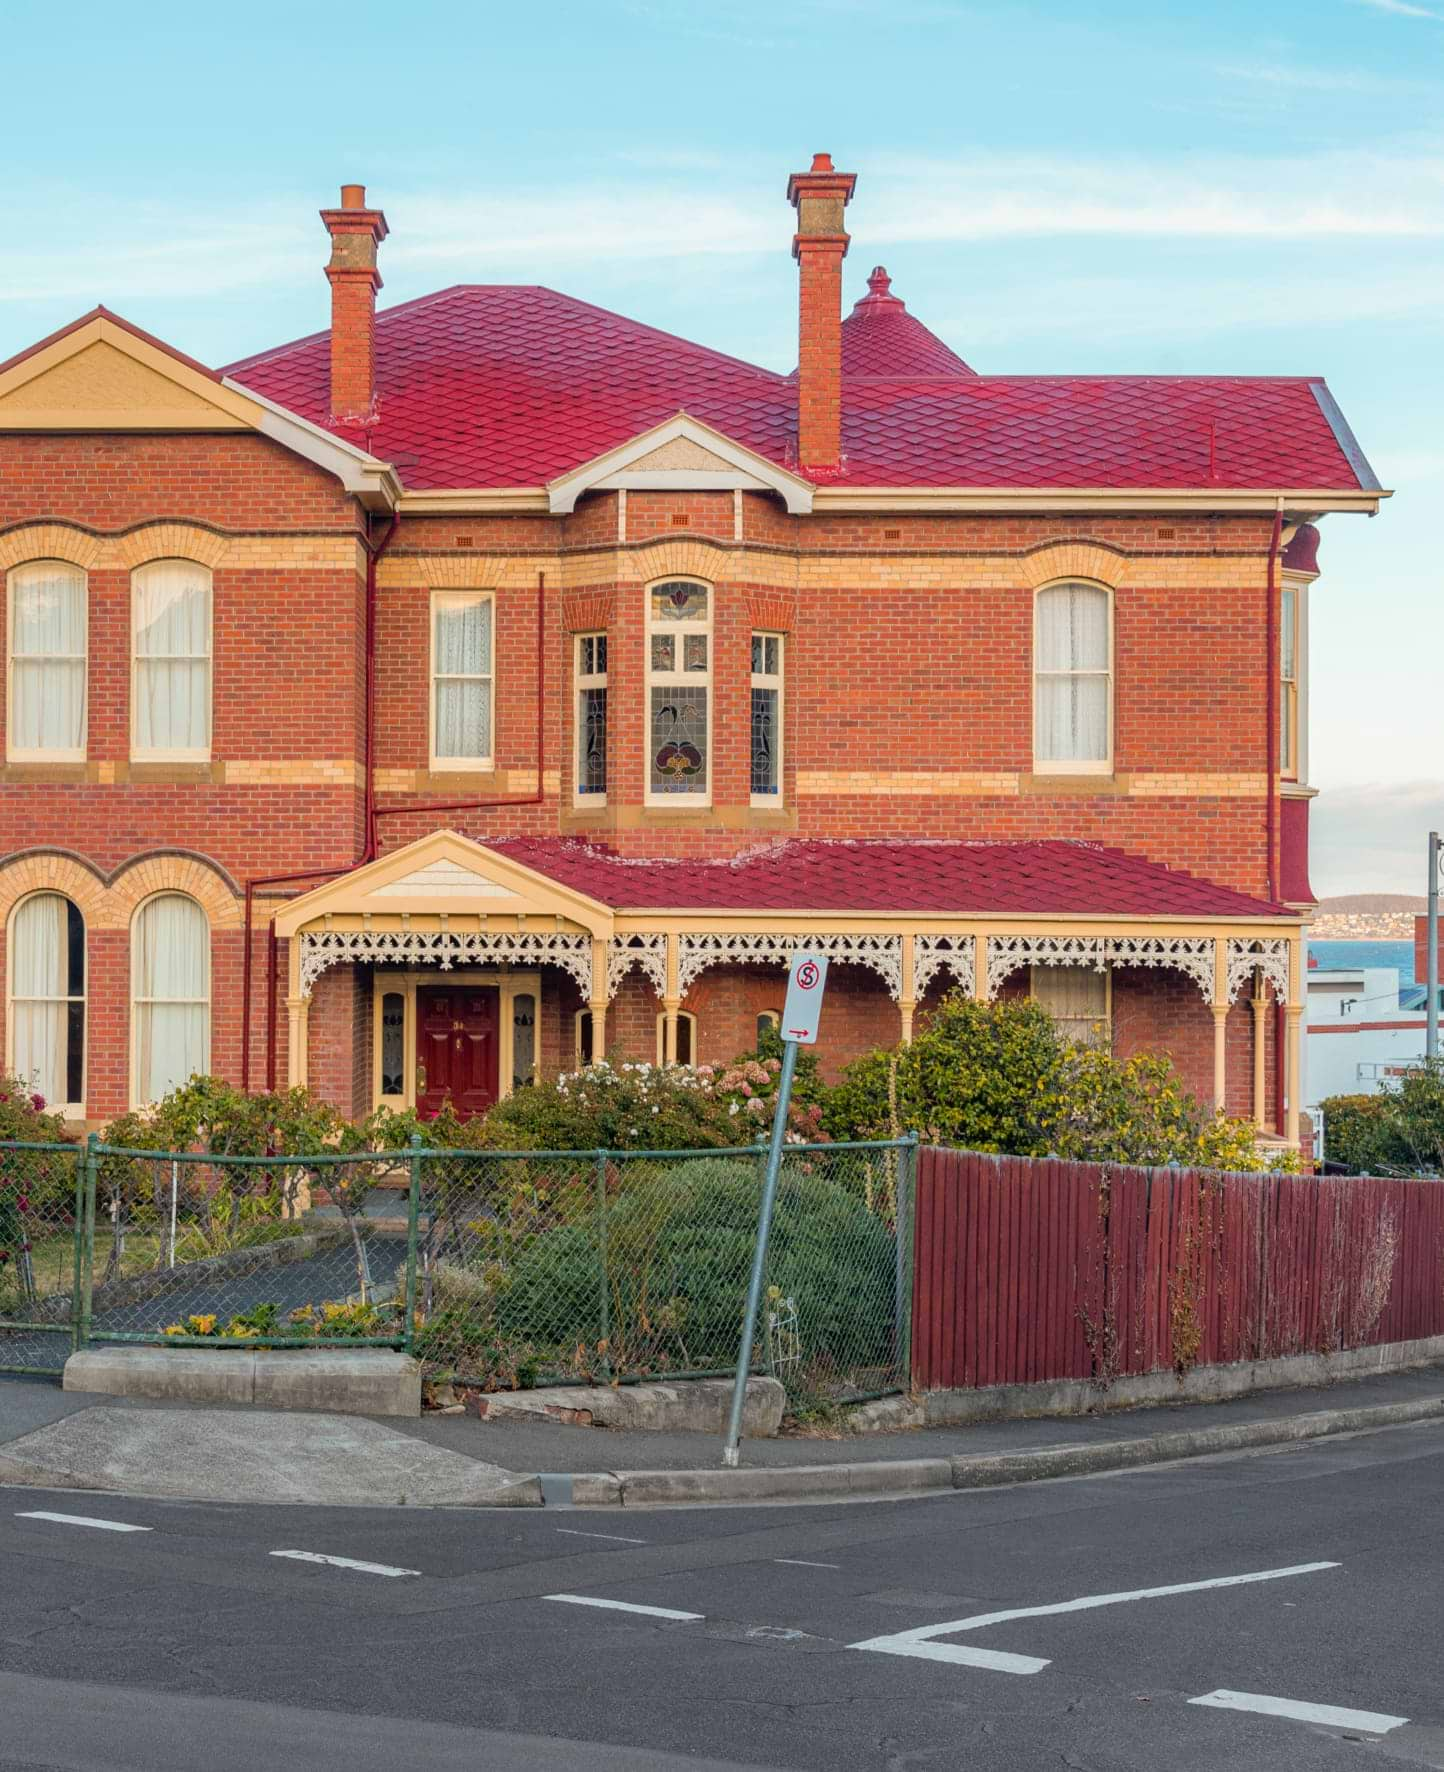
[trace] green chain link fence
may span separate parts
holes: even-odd
[[[70,1348],[92,1342],[404,1347],[458,1380],[498,1389],[557,1383],[729,1374],[736,1360],[766,1158],[760,1147],[688,1152],[403,1151],[248,1158],[121,1149],[92,1140],[85,1148],[0,1145],[0,1251],[14,1249],[0,1265],[0,1366],[59,1371]],[[906,1141],[790,1146],[784,1152],[753,1368],[780,1377],[795,1400],[850,1400],[906,1387],[909,1377],[915,1143]]]

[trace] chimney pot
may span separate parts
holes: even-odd
[[[358,184],[346,184],[341,187],[341,208],[348,210],[360,210],[365,208],[365,186]]]

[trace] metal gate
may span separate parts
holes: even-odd
[[[86,1188],[86,1153],[78,1146],[0,1141],[0,1371],[58,1374],[78,1343]]]

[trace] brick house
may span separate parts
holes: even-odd
[[[1320,515],[1375,511],[1383,493],[1322,381],[1306,378],[1027,377],[979,375],[909,312],[880,268],[843,319],[844,213],[855,183],[821,156],[788,183],[800,287],[799,369],[777,375],[540,287],[460,286],[376,313],[384,218],[354,185],[322,217],[332,241],[330,330],[212,371],[100,308],[0,366],[0,568],[6,587],[0,866],[6,1060],[82,1121],[98,1122],[203,1068],[248,1085],[308,1081],[349,1112],[452,1098],[468,1110],[582,1055],[720,1060],[749,1047],[780,1005],[785,955],[803,940],[833,955],[823,1064],[908,1034],[944,989],[1035,994],[1069,1025],[1127,1050],[1167,1049],[1194,1089],[1284,1139],[1297,1137],[1302,934],[1308,911],[1307,614]]]

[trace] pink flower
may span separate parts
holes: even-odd
[[[31,1105],[36,1112],[44,1111],[46,1104],[45,1099],[39,1092],[31,1095]]]
[[[750,1084],[744,1081],[740,1086],[740,1092],[745,1098],[753,1096],[753,1092]]]

